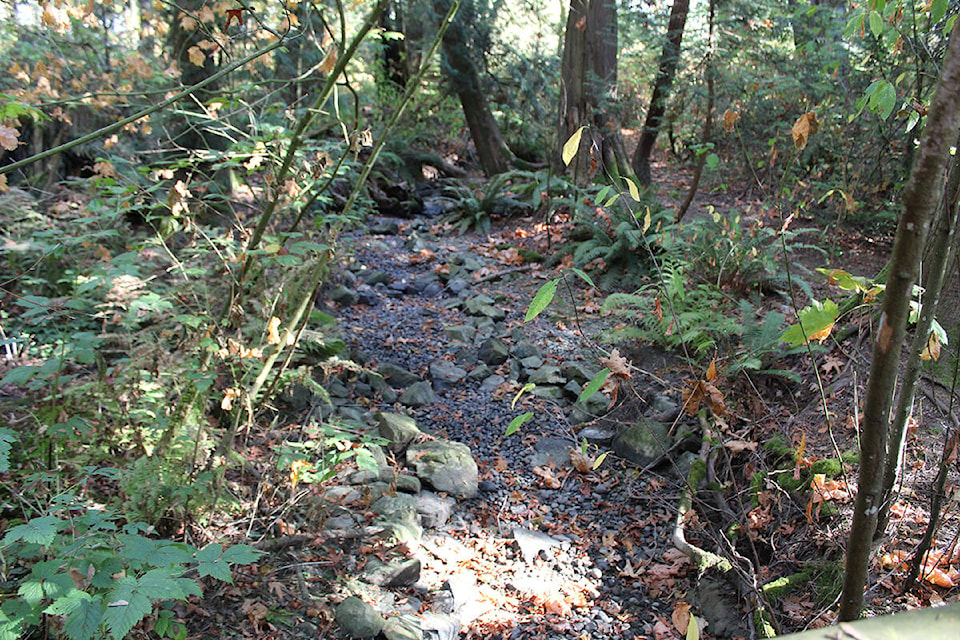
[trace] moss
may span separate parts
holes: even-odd
[[[765,450],[773,454],[779,458],[794,458],[795,452],[795,447],[783,436],[778,434],[774,436],[763,445]]]
[[[754,508],[759,506],[759,495],[764,489],[766,485],[767,473],[764,471],[757,471],[751,476],[750,485],[750,497],[751,503]]]
[[[812,569],[806,568],[800,572],[787,576],[782,577],[763,585],[762,590],[765,595],[769,598],[777,599],[786,595],[796,587],[806,584],[811,578],[813,573]]]

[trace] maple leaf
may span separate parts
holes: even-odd
[[[17,130],[11,127],[0,125],[0,147],[8,151],[15,151],[19,145],[18,137],[19,133]]]
[[[842,359],[832,354],[828,354],[825,359],[824,363],[820,366],[824,374],[830,374],[831,371],[839,374],[842,369],[843,363]]]
[[[735,126],[740,117],[739,113],[733,110],[729,109],[724,113],[723,122],[723,127],[726,132],[731,133],[735,132]]]
[[[571,447],[570,450],[570,460],[574,467],[581,473],[590,473],[593,469],[595,459],[589,455],[582,452],[578,449]]]
[[[545,466],[535,466],[532,470],[534,474],[540,478],[543,486],[548,489],[559,489],[562,485],[561,481],[555,476],[551,469]]]
[[[196,19],[190,16],[185,15],[181,17],[180,24],[181,29],[185,31],[192,31],[196,29],[197,25]]]
[[[682,634],[686,634],[691,615],[690,611],[691,607],[689,603],[679,601],[675,606],[671,616],[674,628]]]
[[[278,331],[281,324],[280,318],[272,317],[268,323],[267,328],[268,337],[267,340],[268,344],[275,345],[280,343],[281,339]]]

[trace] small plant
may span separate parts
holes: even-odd
[[[776,311],[769,311],[761,317],[753,305],[748,300],[741,300],[739,304],[742,331],[739,348],[733,361],[728,368],[728,373],[732,375],[742,372],[749,372],[778,376],[796,382],[801,382],[798,374],[789,370],[775,368],[775,363],[784,357],[805,351],[804,347],[795,347],[785,350],[780,341],[786,319],[785,315]]]
[[[0,544],[3,553],[6,578],[4,601],[0,609],[0,638],[13,640],[39,629],[42,636],[59,633],[71,640],[84,640],[107,637],[115,639],[123,638],[165,602],[182,601],[201,594],[200,578],[209,577],[231,583],[230,565],[254,563],[261,553],[244,544],[225,548],[217,543],[198,549],[188,544],[146,537],[150,527],[143,523],[122,524],[120,517],[108,510],[90,508],[73,495],[60,495],[45,513],[10,528]],[[148,623],[158,635],[176,638],[185,637],[185,629],[173,622],[171,610],[160,610]],[[93,470],[94,475],[113,475],[111,470]]]
[[[322,426],[312,425],[304,431],[308,437],[300,441],[288,440],[279,445],[277,464],[280,470],[289,472],[291,486],[295,489],[297,484],[321,484],[332,478],[342,464],[354,458],[358,468],[376,471],[379,467],[368,446],[384,444],[384,440],[370,436],[340,425],[326,424]]]
[[[491,221],[494,216],[503,216],[518,213],[530,213],[533,209],[530,204],[518,198],[518,189],[514,183],[522,181],[524,191],[529,192],[536,175],[528,172],[512,171],[496,175],[485,183],[482,187],[474,187],[464,184],[458,184],[444,188],[444,196],[453,203],[453,208],[441,221],[452,225],[461,235],[473,227],[484,233],[489,232]]]

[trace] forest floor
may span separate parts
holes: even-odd
[[[680,638],[691,614],[697,617],[705,638],[754,638],[758,631],[748,620],[760,609],[779,633],[833,624],[854,485],[857,426],[870,358],[869,317],[815,357],[797,356],[788,361],[802,383],[764,376],[711,377],[676,355],[648,345],[625,345],[618,351],[629,367],[610,406],[585,419],[567,393],[520,393],[528,373],[512,362],[521,343],[546,366],[577,362],[594,372],[616,355],[597,339],[609,319],[601,313],[596,292],[575,281],[538,320],[524,324],[523,317],[538,288],[556,273],[518,259],[518,247],[543,253],[563,238],[564,228],[545,228],[528,218],[497,220],[489,234],[456,234],[433,219],[371,220],[367,232],[350,234],[340,282],[356,288],[360,298],[320,303],[336,317],[353,359],[372,371],[386,363],[431,382],[435,393],[425,404],[405,405],[397,395],[372,392],[362,375],[340,372],[339,413],[370,422],[377,411],[412,415],[424,437],[467,443],[479,467],[480,493],[457,501],[452,513],[413,541],[391,546],[364,536],[335,534],[325,523],[346,513],[367,527],[377,519],[367,496],[332,504],[330,487],[350,485],[350,468],[294,504],[274,491],[272,502],[262,486],[245,494],[261,496],[246,529],[260,534],[249,541],[272,551],[252,575],[240,571],[235,584],[212,590],[190,627],[197,636],[294,637],[327,637],[338,632],[338,604],[358,593],[388,620],[387,638],[417,637],[415,626],[432,638]],[[908,453],[903,495],[894,508],[895,520],[878,556],[867,601],[872,616],[957,599],[960,591],[932,577],[910,593],[902,592],[900,557],[908,555],[926,523],[930,481],[942,448],[944,389],[927,378]],[[710,422],[716,456],[709,456],[714,491],[700,491],[686,517],[676,520],[691,460],[705,453],[700,420],[682,410],[685,389],[697,380],[710,383],[724,397],[726,412]],[[606,452],[603,431],[664,413],[672,416],[671,432],[686,429],[694,435],[651,464],[638,465]],[[839,233],[831,258],[850,273],[872,275],[883,265],[889,245]],[[419,563],[416,577],[392,588],[363,586],[353,578],[379,559],[388,563],[397,553]],[[689,543],[732,560],[734,571],[700,573],[672,541],[679,521]],[[953,500],[937,537],[944,575],[953,571],[958,515]],[[485,336],[504,340],[512,359],[481,374],[476,351]],[[240,454],[253,461],[275,434],[251,434]],[[299,430],[313,408],[287,412],[275,429]],[[503,315],[472,313],[464,302],[484,295]],[[508,423],[524,410],[534,416],[514,434],[505,436]],[[724,196],[716,207],[763,208]],[[438,362],[461,368],[465,377],[437,373]],[[810,254],[808,267],[829,266],[821,254]],[[403,459],[390,460],[403,475]]]

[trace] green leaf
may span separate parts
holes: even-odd
[[[569,166],[572,160],[575,156],[579,148],[583,130],[587,127],[583,125],[576,130],[568,139],[564,144],[562,148],[562,159],[565,166]]]
[[[12,385],[17,386],[24,384],[30,380],[41,371],[41,367],[33,365],[25,365],[12,368],[0,381],[0,386]]]
[[[118,595],[122,593],[125,597],[111,597],[103,617],[112,638],[119,640],[125,637],[131,629],[152,611],[152,603],[148,597],[136,591],[125,589],[121,589],[112,593]]]
[[[822,342],[828,337],[839,314],[839,309],[836,303],[828,299],[822,303],[814,301],[813,305],[806,307],[799,312],[800,323],[791,326],[781,335],[780,340],[788,343],[795,347],[805,344],[810,341],[815,340]]]
[[[10,469],[9,462],[9,455],[12,449],[11,444],[18,439],[14,432],[5,428],[0,428],[0,473],[6,472]]]
[[[885,80],[880,80],[872,84],[873,91],[868,90],[869,97],[867,104],[871,111],[883,120],[888,119],[896,106],[896,91],[892,83]]]
[[[200,590],[195,587],[185,591],[184,581],[174,578],[168,569],[155,569],[148,572],[137,580],[137,590],[147,594],[154,600],[183,600],[191,593],[195,594]],[[191,580],[186,580],[187,582],[196,584]]]
[[[884,22],[881,14],[877,11],[871,11],[869,15],[869,23],[871,31],[875,37],[881,37],[884,29]]]
[[[611,372],[610,369],[605,367],[598,372],[583,388],[578,398],[578,402],[582,402],[590,397],[595,393],[603,386]]]
[[[223,553],[223,546],[217,543],[211,543],[206,546],[195,554],[195,558],[198,563],[207,562],[211,562],[219,560]]]
[[[686,640],[699,640],[700,636],[699,632],[699,628],[697,620],[693,615],[690,615],[688,624],[686,632]]]
[[[87,640],[99,636],[98,632],[103,618],[103,604],[99,598],[95,598],[85,592],[78,590],[74,590],[69,594],[57,600],[43,612],[52,615],[67,615],[63,627],[64,634],[71,640]]]
[[[591,287],[597,288],[596,286],[591,278],[585,272],[578,268],[572,266],[571,272],[575,274]]]
[[[224,582],[232,583],[232,577],[229,565],[225,562],[221,561],[213,561],[211,562],[203,562],[198,565],[197,569],[200,577],[204,577],[209,576]]]
[[[557,279],[547,282],[539,288],[532,301],[525,317],[524,322],[529,322],[538,316],[550,303],[554,299],[558,283]]]
[[[247,545],[240,544],[229,547],[223,552],[222,560],[229,563],[245,565],[255,562],[263,556],[264,552],[255,549]]]
[[[609,193],[611,189],[611,185],[606,185],[599,190],[594,199],[594,203],[600,203],[606,198]]]
[[[11,528],[3,538],[4,545],[20,540],[26,542],[48,546],[55,540],[57,532],[66,524],[55,516],[44,516],[32,519],[28,522]]]
[[[931,24],[936,24],[945,16],[948,6],[948,0],[932,0],[930,7],[930,14]]]
[[[513,418],[504,432],[505,437],[509,436],[517,432],[521,426],[532,418],[534,414],[528,411]]]

